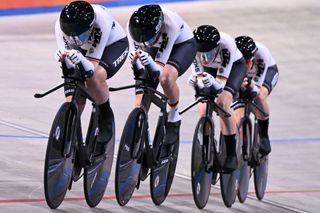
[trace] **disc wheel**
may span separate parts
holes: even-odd
[[[146,121],[147,123],[146,113],[140,108],[135,108],[130,114],[126,122],[121,138],[119,147],[116,165],[115,184],[115,190],[117,202],[122,206],[126,205],[130,199],[138,183],[141,164],[140,160],[143,149],[144,143],[144,138],[146,130]]]
[[[255,123],[254,142],[254,153],[256,164],[254,167],[253,171],[254,175],[254,181],[255,191],[256,197],[260,200],[262,200],[265,194],[265,191],[267,186],[268,172],[268,168],[269,156],[261,155],[258,150],[259,150],[260,144],[260,138],[258,132],[259,132],[257,123]]]
[[[87,203],[90,207],[94,207],[99,204],[105,192],[107,186],[111,171],[113,161],[115,138],[115,127],[113,121],[113,134],[112,138],[108,141],[106,146],[105,155],[97,156],[92,157],[92,164],[88,166],[84,169],[84,186],[85,198]],[[88,135],[87,144],[94,144],[96,143],[98,128],[98,118],[97,114],[94,114],[94,119],[91,119],[92,124],[89,124],[89,128]],[[92,154],[95,150],[90,150]]]
[[[179,149],[179,140],[173,145],[169,146],[164,144],[160,146],[160,148],[155,150],[156,154],[157,162],[151,167],[150,178],[150,188],[151,196],[152,200],[155,205],[161,205],[166,198],[170,190],[174,177],[178,157]],[[153,143],[153,147],[158,147],[164,141],[165,131],[165,120],[161,115],[158,122],[154,139]]]
[[[223,200],[224,203],[226,207],[230,208],[235,201],[236,200],[237,192],[236,188],[237,182],[237,174],[236,176],[237,171],[235,170],[234,172],[228,173],[221,172],[220,175],[220,183],[221,193]],[[220,134],[220,143],[219,148],[220,146],[219,154],[220,158],[220,162],[224,162],[224,160],[226,156],[226,149],[225,142],[222,136],[222,134]]]
[[[196,127],[193,139],[192,151],[191,162],[191,177],[192,189],[194,201],[196,205],[199,209],[203,209],[206,205],[210,194],[213,172],[217,173],[211,169],[213,169],[213,165],[214,155],[212,143],[213,139],[213,127],[208,119],[203,117],[199,121]]]
[[[238,171],[238,193],[237,191],[238,200],[242,203],[244,203],[247,197],[248,192],[249,188],[249,184],[251,172],[251,168],[249,164],[251,148],[252,140],[252,129],[251,122],[247,121],[248,120],[244,120],[241,122],[240,129],[240,140],[242,147],[242,152],[240,156],[240,167]]]
[[[73,168],[73,157],[74,151],[73,142],[75,134],[74,134],[76,123],[76,114],[75,109],[72,109],[70,103],[64,103],[60,108],[56,115],[53,123],[51,129],[48,141],[45,160],[44,173],[44,187],[46,202],[50,208],[55,209],[61,204],[64,199],[67,190],[70,184],[72,178]]]

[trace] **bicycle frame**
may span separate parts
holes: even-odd
[[[215,129],[213,118],[213,112],[216,112],[217,115],[219,110],[220,111],[224,114],[225,117],[230,117],[231,115],[221,107],[215,103],[215,98],[218,96],[215,94],[207,94],[202,91],[198,88],[196,86],[196,95],[195,93],[196,100],[178,113],[182,114],[184,113],[199,103],[205,103],[206,105],[206,111],[205,118],[209,119],[212,125],[212,128]],[[208,156],[206,157],[208,164],[209,162],[208,167],[213,166],[213,159],[210,159],[210,153],[206,152]],[[209,142],[212,143],[207,148],[207,149],[212,146],[213,146],[215,152],[217,153],[217,148],[213,141]]]
[[[268,113],[264,112],[257,104],[253,102],[252,98],[243,98],[241,97],[231,105],[231,108],[237,109],[243,107],[244,107],[244,114],[242,118],[244,121],[249,122],[252,127],[254,127],[253,133],[255,133],[252,135],[257,135],[257,120],[255,116],[254,114],[254,126],[252,126],[252,121],[250,117],[251,113],[255,114],[253,112],[255,109],[259,111],[263,116],[267,117],[268,115]],[[250,157],[254,156],[253,153],[246,153],[249,154],[248,159],[250,163],[251,161]],[[252,138],[254,139],[249,141],[252,143],[256,142],[256,138]],[[250,147],[253,147],[253,145],[254,144],[250,144]]]
[[[84,83],[85,80],[84,75],[84,70],[81,64],[76,66],[74,73],[65,73],[64,71],[62,78],[69,80],[69,82],[65,82],[43,93],[37,93],[33,96],[36,98],[42,98],[48,95],[65,86],[70,86],[73,90],[71,101],[69,103],[70,110],[73,110],[76,116],[71,125],[66,124],[67,130],[71,134],[67,134],[70,138],[66,139],[67,143],[66,143],[64,148],[63,155],[67,157],[70,153],[72,146],[73,137],[77,137],[77,129],[79,128],[78,123],[80,126],[80,117],[81,113],[78,106],[78,99],[81,97],[88,99],[92,102],[93,107],[92,112],[93,114],[95,111],[96,103],[93,97],[85,86]],[[81,163],[82,162],[86,162],[87,159],[80,159]],[[95,159],[89,159],[91,164]],[[84,156],[80,155],[80,158]],[[86,165],[80,165],[83,167]],[[89,143],[84,143],[87,144]]]
[[[147,86],[147,83],[151,81],[151,80],[146,77],[146,75],[142,76],[144,77],[135,77],[136,83],[136,84],[116,88],[110,87],[109,90],[112,91],[116,91],[123,90],[131,88],[134,88],[142,90],[142,98],[141,103],[139,107],[142,108],[145,113],[147,122],[146,121],[147,127],[147,134],[145,137],[145,146],[147,153],[151,153],[150,152],[152,148],[152,155],[153,157],[155,153],[158,153],[161,144],[157,144],[157,146],[155,147],[149,146],[151,143],[149,136],[148,114],[151,104],[153,104],[160,108],[160,115],[165,121],[166,123],[167,119],[167,102],[168,98],[163,94],[155,89],[149,86]],[[154,160],[159,161],[160,156],[156,156],[156,159],[152,159]],[[141,82],[137,84],[137,80]]]

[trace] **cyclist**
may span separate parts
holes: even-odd
[[[269,105],[267,99],[273,89],[276,85],[278,80],[279,74],[277,66],[275,61],[270,52],[266,46],[258,42],[254,41],[251,37],[247,36],[238,36],[235,40],[238,47],[244,56],[246,61],[247,75],[248,77],[252,77],[252,81],[250,86],[251,90],[251,95],[255,103],[266,113],[270,114],[270,110]],[[262,113],[257,110],[256,109],[255,114],[258,120],[259,132],[261,139],[261,144],[259,149],[260,153],[267,155],[271,152],[271,148],[268,131],[269,123],[269,116],[265,117]],[[248,79],[246,78],[242,86],[244,88],[248,83]]]
[[[129,56],[135,73],[142,72],[144,68],[153,74],[155,80],[154,87],[160,82],[164,92],[168,98],[168,103],[169,107],[167,129],[165,140],[166,145],[172,145],[179,140],[179,131],[181,122],[181,118],[178,111],[179,95],[179,88],[176,82],[177,78],[183,74],[191,65],[196,53],[196,43],[192,31],[182,18],[178,14],[158,5],[144,5],[134,12],[131,17],[128,24],[128,35],[130,50]],[[139,91],[136,91],[136,106],[139,106],[142,96]]]
[[[61,62],[61,66],[64,73],[72,72],[73,69],[81,64],[86,74],[86,79],[85,83],[89,91],[94,97],[100,111],[98,123],[100,132],[99,132],[97,140],[98,141],[96,150],[97,154],[104,153],[106,144],[112,137],[114,133],[112,132],[114,121],[113,111],[110,106],[108,85],[106,79],[113,77],[115,73],[119,70],[125,61],[128,53],[128,41],[124,30],[116,20],[112,16],[111,12],[106,8],[102,6],[93,4],[83,1],[74,1],[67,5],[63,8],[55,25],[55,32],[58,48],[56,55],[57,60]],[[65,86],[65,94],[67,101],[71,101],[71,88]],[[84,97],[79,104],[82,111],[86,103]]]
[[[200,82],[202,82],[204,87],[214,90],[219,95],[216,99],[216,104],[231,114],[231,117],[225,117],[223,113],[219,113],[221,130],[223,136],[226,144],[227,156],[222,168],[226,171],[231,172],[237,168],[238,164],[236,153],[236,134],[237,130],[236,121],[233,112],[230,107],[233,99],[239,90],[242,82],[245,76],[245,61],[241,53],[238,49],[232,37],[224,32],[219,32],[214,26],[208,25],[201,25],[193,31],[195,37],[198,43],[198,51],[193,64],[194,69],[188,80],[190,86],[194,86]],[[199,110],[200,116],[205,116],[206,109],[204,104],[199,104]],[[203,76],[202,79],[198,79],[199,74]]]

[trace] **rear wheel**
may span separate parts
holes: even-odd
[[[154,151],[156,159],[156,163],[151,167],[150,178],[150,186],[151,198],[155,205],[159,205],[164,202],[170,190],[173,180],[178,156],[179,146],[179,140],[174,144],[170,146],[163,144],[164,140],[165,132],[165,118],[162,116],[160,116],[158,122],[154,139],[153,144]]]
[[[268,156],[264,156],[264,160],[263,158],[262,161],[258,167],[257,165],[254,169],[254,181],[256,197],[260,200],[262,200],[265,194],[266,189],[267,185],[268,171]]]
[[[260,200],[262,200],[264,196],[267,185],[268,171],[268,167],[269,155],[265,156],[260,154],[258,150],[259,150],[260,144],[260,138],[258,132],[258,125],[256,121],[255,123],[254,142],[254,148],[255,146],[254,152],[256,164],[253,170],[254,176],[254,181],[256,197]]]
[[[234,172],[228,173],[221,172],[220,177],[220,184],[223,201],[226,207],[231,207],[232,205],[235,201],[237,193],[236,190],[237,180],[236,171],[237,173],[236,169]],[[225,142],[223,138],[222,134],[220,134],[220,146],[219,144],[220,149],[219,153],[220,157],[220,162],[224,162],[225,156],[226,158],[226,149]]]
[[[210,194],[211,185],[212,181],[213,171],[212,172],[214,157],[214,152],[213,148],[214,134],[212,123],[208,118],[203,117],[199,121],[196,127],[193,139],[192,153],[191,162],[191,177],[193,197],[196,205],[199,209],[203,209],[206,205]]]
[[[121,138],[119,146],[117,160],[116,164],[115,185],[115,190],[117,202],[122,206],[127,204],[131,197],[138,183],[140,170],[141,166],[141,155],[144,144],[145,138],[144,138],[146,130],[147,123],[147,119],[145,111],[141,108],[135,108],[130,114],[126,122]]]
[[[63,201],[67,190],[70,184],[72,177],[73,169],[74,141],[76,137],[75,131],[77,123],[77,110],[68,103],[64,103],[60,108],[56,116],[52,125],[48,141],[45,160],[44,177],[44,185],[45,195],[46,201],[49,207],[53,209],[57,208]]]
[[[111,171],[113,159],[115,139],[115,127],[113,122],[113,134],[112,138],[108,141],[106,146],[105,155],[97,156],[93,156],[94,150],[94,144],[96,144],[96,140],[98,135],[98,113],[93,113],[91,118],[88,131],[86,144],[93,144],[89,148],[93,149],[89,151],[93,154],[90,161],[92,164],[84,169],[84,189],[86,201],[90,207],[94,207],[99,204],[105,192],[107,186]]]

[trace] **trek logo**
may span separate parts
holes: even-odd
[[[113,63],[114,67],[117,67],[126,57],[128,53],[129,52],[128,47],[127,47],[124,52],[120,55],[120,57],[116,59]]]

